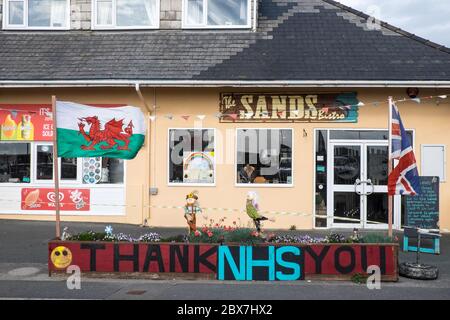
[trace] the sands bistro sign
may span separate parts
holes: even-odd
[[[356,93],[338,93],[316,94],[258,93],[222,93],[220,96],[220,104],[221,122],[357,122],[358,116],[358,102]]]

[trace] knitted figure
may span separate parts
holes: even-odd
[[[261,221],[267,221],[265,220],[275,221],[272,219],[270,219],[264,216],[260,215],[259,211],[258,196],[256,192],[248,192],[246,202],[246,212],[248,216],[252,219],[255,225],[257,232],[260,233],[261,231]]]
[[[184,216],[187,222],[189,229],[189,233],[191,233],[197,231],[196,222],[196,214],[198,213],[202,213],[202,210],[198,202],[198,191],[194,191],[192,192],[186,196],[186,203],[184,207]]]

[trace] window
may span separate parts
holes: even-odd
[[[237,151],[236,168],[237,184],[244,184],[277,185],[293,185],[292,162],[292,150],[293,142],[292,129],[237,129]]]
[[[446,155],[445,145],[422,145],[421,149],[421,176],[436,176],[440,178],[440,182],[445,182],[445,174],[446,160],[445,153]]]
[[[95,28],[100,29],[128,28],[132,29],[147,28],[159,28],[159,10],[160,0],[94,0],[93,3],[94,8],[93,11],[93,19]]]
[[[60,174],[61,180],[77,180],[77,158],[61,158],[60,161]]]
[[[0,183],[30,183],[31,153],[30,143],[0,143]]]
[[[49,145],[37,145],[36,156],[36,180],[53,180],[53,146]]]
[[[53,183],[54,172],[53,165],[53,148],[52,144],[44,142],[19,142],[15,143],[9,142],[0,142],[0,183]],[[59,171],[61,183],[76,184],[124,184],[124,161],[121,159],[105,158],[99,157],[97,158],[59,158]]]
[[[69,29],[70,4],[70,0],[5,0],[5,28],[9,28],[14,29],[18,28],[41,29]]]
[[[183,26],[187,28],[250,28],[250,0],[184,0],[184,11]]]
[[[169,184],[188,184],[211,185],[215,183],[215,155],[214,138],[215,134],[213,129],[169,129]]]

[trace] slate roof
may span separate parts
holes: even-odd
[[[317,80],[450,81],[450,50],[384,23],[380,30],[369,30],[367,23],[368,16],[331,0],[260,0],[258,30],[254,32],[247,30],[173,30],[119,31],[0,31],[0,80],[30,81],[63,80],[238,80],[257,81],[284,80],[288,81]]]

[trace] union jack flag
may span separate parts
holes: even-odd
[[[393,102],[389,108],[392,108],[391,131],[391,158],[399,160],[397,165],[390,174],[388,180],[388,191],[389,195],[415,195],[420,193],[420,183],[416,160],[409,137],[407,134],[402,122],[397,106]]]

